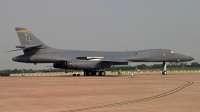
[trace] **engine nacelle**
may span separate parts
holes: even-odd
[[[95,61],[75,61],[71,62],[62,62],[54,63],[53,66],[55,68],[70,69],[94,69],[107,68],[111,67],[112,63],[107,62]]]
[[[60,68],[64,69],[67,68],[67,62],[61,62],[57,63],[54,63],[53,66],[55,68]]]

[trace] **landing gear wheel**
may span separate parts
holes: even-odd
[[[162,71],[163,76],[164,75],[167,75],[167,71]]]
[[[163,62],[163,68],[162,73],[163,75],[167,75],[167,64],[168,66],[167,62]]]
[[[87,70],[84,70],[84,76],[87,76],[88,74]]]
[[[92,71],[89,71],[88,74],[90,76],[92,76]]]
[[[106,74],[105,71],[100,71],[100,75],[103,76],[107,75]]]
[[[100,74],[97,70],[95,73],[96,76],[99,76]]]
[[[105,76],[106,74],[106,72],[104,71],[100,71],[97,69],[87,69],[89,70],[84,70],[84,76]]]

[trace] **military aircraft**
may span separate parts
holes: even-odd
[[[13,57],[12,60],[17,62],[28,63],[34,63],[35,65],[38,63],[53,63],[53,67],[55,68],[68,69],[79,69],[84,71],[84,76],[92,76],[90,75],[104,76],[106,75],[104,69],[104,68],[108,68],[112,66],[113,65],[128,65],[129,62],[162,62],[163,64],[162,74],[165,75],[167,74],[166,69],[167,71],[167,66],[169,62],[177,62],[175,63],[182,62],[191,61],[195,59],[191,57],[177,53],[176,54],[173,50],[167,49],[154,49],[135,51],[114,52],[102,51],[94,51],[72,50],[67,50],[57,49],[50,47],[45,44],[35,36],[28,30],[24,28],[18,27],[15,28],[15,29],[18,35],[21,45],[17,45],[16,48],[20,48],[18,49],[7,52],[10,52],[19,50],[23,50],[24,54],[19,56]]]

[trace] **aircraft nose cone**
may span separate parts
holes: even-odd
[[[193,57],[189,57],[189,58],[191,61],[195,59]]]
[[[16,61],[16,57],[13,57],[12,60],[15,61]]]

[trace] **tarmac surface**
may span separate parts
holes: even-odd
[[[200,112],[200,74],[192,74],[160,75],[139,75],[139,74],[132,77],[127,75],[123,76],[110,76],[100,77],[96,76],[76,77],[69,76],[61,77],[0,77],[0,112],[64,112],[73,111],[77,112],[81,111],[86,112],[131,112],[135,111],[140,112]]]

